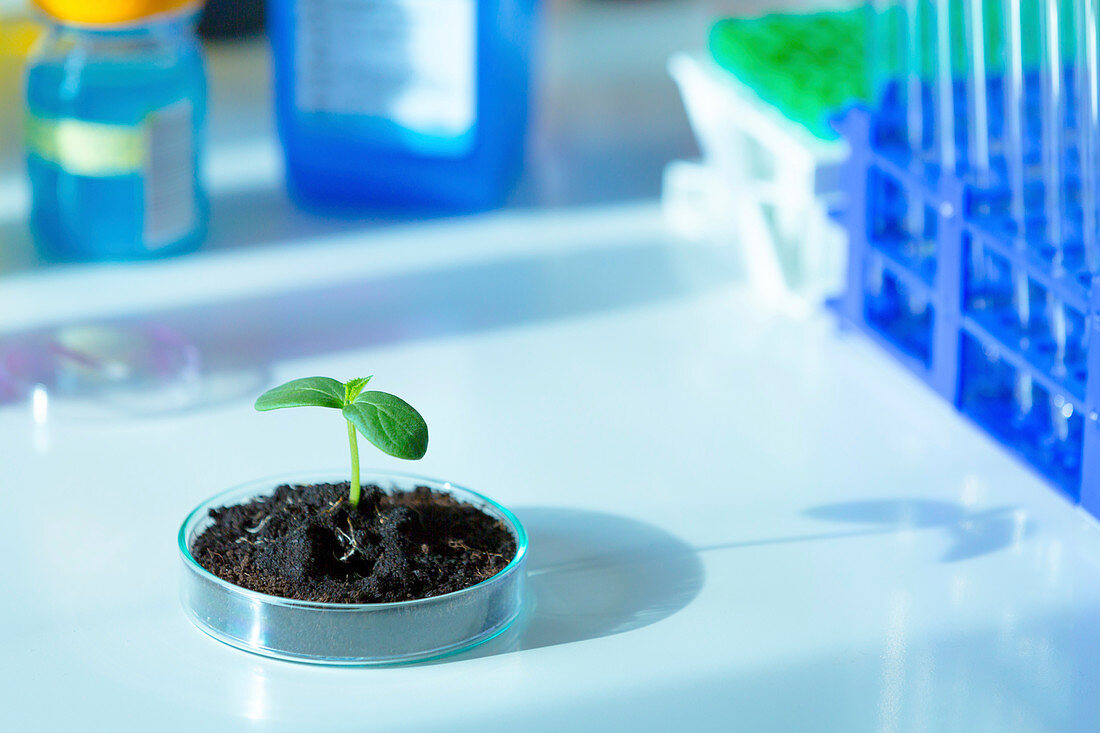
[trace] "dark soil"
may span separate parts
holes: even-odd
[[[449,494],[420,487],[408,492],[383,493],[377,486],[364,486],[358,509],[351,511],[347,500],[349,483],[300,486],[281,485],[272,496],[210,511],[214,523],[196,538],[190,550],[201,566],[224,580],[255,591],[291,599],[343,603],[394,602],[434,596],[471,586],[496,574],[516,555],[516,540],[504,524],[474,507],[457,501]]]

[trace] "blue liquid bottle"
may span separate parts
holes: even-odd
[[[52,24],[29,61],[26,80],[27,169],[32,191],[31,227],[41,254],[51,260],[128,260],[166,255],[196,249],[204,237],[209,208],[198,177],[206,91],[201,49],[193,31],[197,4],[183,0],[127,0],[112,4],[87,0],[36,0]]]
[[[351,211],[381,207],[439,210],[468,210],[488,208],[502,203],[521,171],[527,118],[529,62],[535,0],[270,0],[269,27],[274,55],[277,121],[284,150],[289,190],[296,200],[311,208]]]

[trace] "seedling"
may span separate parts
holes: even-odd
[[[255,410],[262,411],[292,407],[315,406],[341,410],[346,421],[351,458],[351,477],[349,503],[353,510],[357,508],[361,494],[357,431],[383,452],[401,459],[418,460],[425,454],[428,442],[427,426],[420,414],[405,401],[389,393],[378,391],[362,391],[372,377],[353,379],[345,383],[326,377],[311,377],[293,380],[264,393],[255,401]]]

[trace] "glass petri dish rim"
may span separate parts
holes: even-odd
[[[403,601],[371,603],[340,603],[296,600],[251,590],[222,579],[202,567],[193,556],[188,545],[188,531],[203,518],[210,508],[225,505],[224,501],[236,498],[251,488],[269,487],[273,489],[284,484],[294,485],[308,482],[347,481],[346,474],[336,471],[291,472],[248,481],[216,494],[203,501],[190,512],[181,524],[177,537],[179,550],[188,569],[224,589],[261,603],[327,611],[360,612],[442,602],[485,589],[513,575],[522,565],[528,549],[528,536],[523,525],[511,511],[496,501],[480,493],[451,482],[405,472],[367,469],[361,471],[361,484],[380,477],[432,485],[446,491],[455,491],[461,494],[460,499],[472,499],[482,502],[503,516],[515,536],[517,547],[515,556],[504,568],[491,577],[465,588],[448,593]],[[254,496],[263,495],[261,489]]]

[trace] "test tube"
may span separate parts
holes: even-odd
[[[1005,131],[1004,140],[1010,195],[1010,214],[1015,225],[1018,246],[1026,248],[1025,176],[1026,164],[1025,124],[1027,117],[1027,93],[1023,65],[1023,45],[1021,0],[1007,0],[1007,7],[1003,14],[1006,54],[1006,68],[1003,78],[1003,93],[1005,109]],[[1026,329],[1028,320],[1025,316],[1023,325]]]
[[[1040,105],[1041,127],[1041,160],[1044,194],[1044,216],[1048,243],[1053,249],[1052,264],[1056,270],[1062,267],[1064,258],[1064,236],[1062,224],[1062,183],[1063,179],[1062,158],[1064,151],[1064,107],[1063,70],[1060,36],[1058,0],[1042,0],[1041,27],[1041,100]]]
[[[889,103],[888,96],[892,82],[900,84],[902,80],[898,78],[901,71],[901,65],[897,60],[897,55],[904,52],[904,29],[898,21],[894,0],[871,0],[865,5],[870,29],[866,60],[870,71],[872,109],[881,110]],[[904,87],[900,87],[896,93],[898,102],[904,100]]]
[[[1074,16],[1077,27],[1077,51],[1075,61],[1075,69],[1077,96],[1076,117],[1081,176],[1082,232],[1085,265],[1090,273],[1097,273],[1100,268],[1100,254],[1097,250],[1100,241],[1097,200],[1098,174],[1097,168],[1100,149],[1100,57],[1100,50],[1097,30],[1098,0],[1074,0]]]
[[[924,160],[926,115],[924,101],[924,49],[922,43],[922,32],[925,20],[922,16],[922,3],[928,0],[905,0],[906,102],[908,142],[912,160],[923,164]],[[906,230],[910,237],[913,256],[920,261],[934,253],[925,239],[926,221],[924,201],[913,191],[907,191]],[[906,303],[911,316],[921,316],[927,307],[927,300],[912,290]]]
[[[939,161],[943,175],[953,175],[956,171],[957,158],[955,140],[954,88],[951,47],[951,7],[950,0],[935,0],[936,78],[934,101],[936,116],[935,128]]]
[[[1044,197],[1044,217],[1048,244],[1052,248],[1051,265],[1056,273],[1064,267],[1065,248],[1062,214],[1063,198],[1062,194],[1064,141],[1064,71],[1061,44],[1058,0],[1043,0],[1040,26],[1041,30],[1041,89],[1040,112],[1042,128],[1041,157]],[[1055,375],[1065,373],[1067,334],[1065,306],[1052,290],[1047,290],[1048,327],[1055,349],[1052,368]],[[1051,421],[1054,437],[1063,442],[1068,436],[1068,419],[1063,410],[1065,399],[1052,393],[1050,407]]]
[[[1081,184],[1082,236],[1085,266],[1090,273],[1097,273],[1100,262],[1098,226],[1097,187],[1097,156],[1100,151],[1100,50],[1097,25],[1099,0],[1073,0],[1073,18],[1076,25],[1076,49],[1074,63],[1076,98],[1076,123]],[[1085,352],[1087,352],[1091,329],[1086,327],[1083,335]],[[1068,424],[1058,426],[1063,431],[1058,437],[1063,441],[1068,435]],[[1063,406],[1063,414],[1068,407]],[[1072,407],[1067,409],[1072,415]]]
[[[904,48],[904,28],[897,29],[893,27],[895,17],[892,12],[896,0],[872,0],[866,4],[871,30],[867,61],[870,69],[872,104],[875,110],[886,109],[888,92],[891,82],[898,85],[897,94],[899,102],[905,102],[905,89],[903,80],[896,76],[901,68],[892,68],[887,55],[892,46],[896,53],[902,53]],[[884,266],[881,258],[873,253],[867,261],[866,286],[872,307],[879,308],[884,285]],[[883,130],[887,135],[893,130]],[[893,125],[893,120],[887,121]]]
[[[923,96],[921,26],[921,0],[905,0],[905,41],[906,111],[908,140],[910,149],[914,157],[919,157],[924,148],[924,121]]]
[[[1006,57],[1006,68],[1003,77],[1003,89],[1005,121],[1004,141],[1009,192],[1009,211],[1015,227],[1015,247],[1021,256],[1026,255],[1027,247],[1026,203],[1025,198],[1026,177],[1025,173],[1026,159],[1025,128],[1027,109],[1027,98],[1023,62],[1022,12],[1021,0],[1007,0],[1003,15]],[[1029,277],[1023,267],[1013,265],[1011,272],[1013,303],[1022,344],[1026,344],[1030,329],[1031,305]],[[1030,415],[1033,407],[1033,387],[1031,374],[1018,369],[1014,382],[1014,399],[1017,419],[1023,421]]]
[[[987,92],[985,31],[983,0],[965,0],[964,11],[965,42],[968,56],[967,61],[966,91],[967,103],[967,164],[973,181],[981,190],[990,186],[989,121]],[[970,248],[970,266],[972,285],[981,288],[986,278],[986,258],[982,241],[978,238],[972,238]]]
[[[985,32],[983,0],[966,0],[964,22],[966,31],[965,36],[968,58],[966,86],[968,106],[967,150],[968,154],[968,165],[978,186],[986,187],[990,184],[989,121],[987,87]]]

